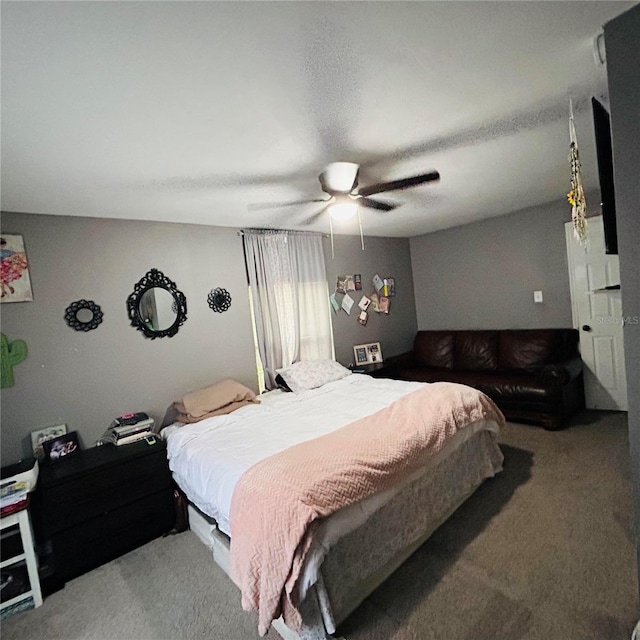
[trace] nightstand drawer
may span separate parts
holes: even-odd
[[[127,503],[132,503],[148,495],[171,486],[171,478],[164,451],[159,451],[160,455],[151,455],[125,462],[116,469],[110,468],[102,468],[84,475],[81,482],[72,480],[47,488],[43,488],[43,514],[47,524],[48,533],[52,535],[110,511]]]
[[[99,516],[53,536],[52,541],[56,575],[65,580],[72,578],[97,567],[169,531],[173,525],[174,518],[172,493],[168,491],[160,491],[143,499],[114,510],[108,514]]]

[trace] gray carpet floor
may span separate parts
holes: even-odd
[[[364,602],[339,630],[349,640],[629,640],[638,615],[630,473],[625,414],[610,412],[585,412],[565,430],[553,433],[530,425],[508,424],[500,436],[506,462],[503,473],[483,485],[393,576]],[[255,617],[241,611],[239,592],[212,560],[205,546],[189,532],[156,540],[67,584],[64,589],[48,597],[41,608],[17,614],[1,623],[2,640],[184,640],[190,639],[251,640],[257,637]],[[266,638],[276,640],[280,636],[271,630]]]

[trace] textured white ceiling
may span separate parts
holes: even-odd
[[[573,98],[586,189],[598,188],[590,105],[592,94],[606,99],[606,68],[595,64],[591,44],[605,22],[637,3],[633,2],[15,2],[1,3],[2,55],[2,209],[8,211],[185,222],[239,227],[250,226],[296,228],[320,207],[316,204],[252,211],[251,204],[323,197],[317,177],[327,162],[344,160],[361,163],[360,185],[439,170],[441,182],[382,195],[378,199],[404,204],[390,213],[363,210],[364,232],[372,235],[413,236],[564,197],[568,189],[568,100]],[[336,229],[342,233],[358,233],[353,221]],[[328,230],[326,214],[310,228]]]

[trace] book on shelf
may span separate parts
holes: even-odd
[[[123,445],[129,444],[146,438],[154,434],[150,428],[143,431],[140,431],[117,439],[115,444],[118,446]]]
[[[29,496],[25,494],[25,497],[17,502],[4,506],[0,507],[0,517],[4,517],[21,510],[27,508],[29,504]]]
[[[101,439],[103,443],[109,443],[118,446],[129,444],[141,440],[150,436],[154,435],[151,427],[147,426],[124,435],[116,433],[113,429],[108,429]]]
[[[132,426],[124,427],[115,427],[110,429],[109,431],[112,431],[117,439],[121,439],[135,435],[139,433],[147,433],[152,431],[153,426],[149,424],[143,424],[141,425]]]
[[[4,509],[21,503],[27,500],[28,486],[26,481],[10,481],[0,486],[0,509],[4,510]]]
[[[151,418],[147,420],[138,422],[134,424],[126,425],[118,425],[112,426],[108,429],[116,433],[120,437],[124,437],[144,430],[148,430],[153,429],[154,422]]]

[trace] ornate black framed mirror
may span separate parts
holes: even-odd
[[[187,319],[187,310],[186,299],[183,293],[177,289],[176,284],[165,276],[162,272],[156,269],[151,269],[134,287],[134,291],[130,294],[127,300],[128,315],[132,325],[142,332],[147,337],[153,339],[161,337],[170,337],[175,335],[180,327]]]
[[[103,317],[103,313],[99,305],[90,300],[81,299],[70,304],[65,311],[65,319],[68,325],[77,331],[89,331],[97,328],[102,321]]]

